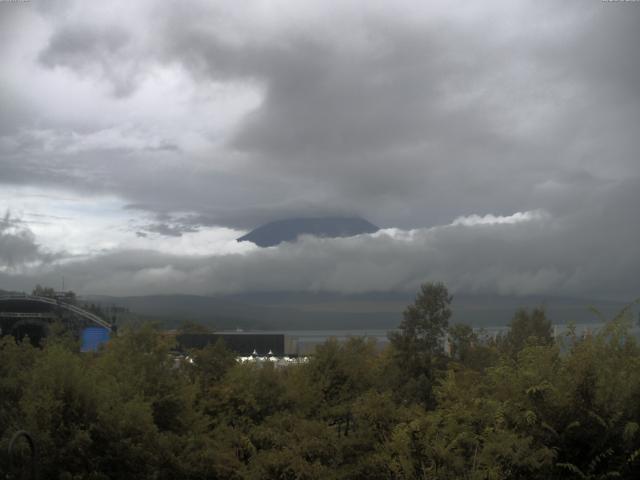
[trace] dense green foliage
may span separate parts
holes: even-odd
[[[241,364],[219,343],[193,353],[193,364],[170,356],[171,339],[150,327],[124,331],[97,354],[79,354],[77,344],[63,336],[53,337],[41,349],[6,337],[0,340],[0,450],[0,475],[7,473],[6,442],[18,428],[32,432],[39,446],[41,479],[459,479],[640,478],[640,347],[629,333],[630,321],[623,313],[595,335],[581,337],[571,333],[554,340],[543,310],[516,312],[509,334],[495,340],[482,338],[466,325],[448,326],[450,298],[443,285],[426,285],[406,312],[400,332],[382,353],[366,340],[354,339],[341,344],[331,340],[319,348],[310,363],[278,369],[271,364]],[[446,355],[439,340],[449,330],[451,353]]]
[[[413,304],[407,307],[403,314],[403,318],[398,331],[390,334],[392,361],[392,373],[391,377],[394,381],[394,390],[403,402],[416,402],[431,408],[436,404],[433,391],[438,375],[438,370],[443,368],[442,362],[444,359],[442,346],[452,312],[450,306],[452,299],[443,283],[427,283],[422,286]]]

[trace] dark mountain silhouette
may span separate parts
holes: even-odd
[[[283,242],[294,242],[301,235],[312,235],[320,237],[348,237],[366,233],[373,233],[379,230],[378,227],[359,217],[346,218],[342,217],[324,217],[320,218],[303,218],[289,219],[271,222],[255,229],[244,236],[237,239],[238,242],[249,241],[261,247],[275,246]]]
[[[166,328],[175,328],[186,320],[198,322],[218,330],[241,328],[262,330],[387,329],[396,328],[402,319],[402,313],[415,298],[415,292],[373,292],[357,294],[343,294],[327,292],[256,292],[219,296],[173,295],[155,295],[132,297],[89,296],[82,298],[82,302],[99,304],[105,307],[114,305],[127,308],[130,314],[120,318],[120,326],[132,321],[158,321]],[[625,306],[623,302],[601,300],[559,297],[532,296],[520,297],[515,296],[454,294],[452,323],[467,323],[475,327],[490,327],[507,325],[519,307],[531,308],[543,305],[553,323],[596,323],[601,320],[587,307],[594,306],[607,318],[612,318]],[[637,317],[639,307],[635,307],[632,316]]]

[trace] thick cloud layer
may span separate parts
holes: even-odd
[[[31,274],[13,278],[27,286],[35,281],[54,281],[62,275],[81,293],[106,293],[118,295],[165,293],[219,294],[252,291],[304,290],[354,293],[374,291],[415,291],[422,282],[429,280],[444,280],[454,292],[493,293],[523,295],[535,294],[592,296],[628,300],[637,296],[637,274],[640,269],[639,223],[634,209],[628,202],[640,186],[636,181],[620,186],[618,195],[600,197],[598,204],[589,206],[589,214],[581,213],[555,218],[545,211],[518,212],[508,216],[472,216],[459,218],[447,225],[411,230],[387,229],[374,234],[340,239],[303,238],[297,242],[264,249],[256,248],[223,255],[180,255],[148,250],[119,250],[47,266]],[[620,215],[630,220],[624,224],[615,219]]]
[[[54,251],[82,252],[84,261],[63,262],[59,268],[77,268],[81,287],[97,293],[130,284],[140,289],[208,291],[296,286],[349,291],[411,287],[422,278],[440,276],[462,288],[523,291],[555,288],[577,293],[602,288],[614,296],[635,290],[630,268],[636,264],[640,169],[640,106],[639,5],[624,2],[544,1],[431,2],[297,1],[241,2],[86,2],[70,0],[52,2],[0,3],[0,168],[0,198],[11,189],[65,192],[78,200],[77,224],[103,217],[116,218],[100,199],[116,199],[125,221],[118,241],[103,243],[97,227],[81,246],[44,245]],[[221,243],[196,259],[182,247],[195,235],[210,235],[218,227],[246,230],[283,217],[361,215],[379,226],[414,232],[409,243],[402,234],[333,241],[308,240],[285,249],[216,255],[235,251]],[[19,206],[13,198],[10,207],[25,214],[51,215],[53,206]],[[121,269],[128,257],[147,260],[137,268]],[[111,273],[94,280],[87,270],[93,265]],[[516,212],[524,212],[520,222],[505,221]],[[152,245],[161,237],[166,244],[160,250]],[[372,273],[386,271],[386,281]]]

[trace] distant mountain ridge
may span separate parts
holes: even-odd
[[[373,292],[358,294],[344,294],[325,292],[256,292],[240,294],[215,296],[179,295],[155,295],[131,297],[87,296],[79,300],[108,307],[114,305],[127,308],[131,315],[141,321],[148,320],[160,322],[165,328],[175,328],[183,321],[187,320],[199,322],[219,330],[240,328],[261,330],[386,329],[396,328],[402,320],[402,313],[415,297],[415,292]],[[553,323],[595,323],[601,320],[589,310],[589,306],[594,306],[607,318],[611,318],[625,306],[625,302],[559,297],[531,296],[526,297],[490,295],[455,294],[452,307],[453,312],[452,323],[467,323],[475,327],[490,327],[507,325],[519,307],[544,306]],[[637,306],[631,315],[636,319],[639,311]]]
[[[321,217],[319,218],[297,218],[281,220],[268,223],[257,228],[237,239],[238,242],[249,241],[261,247],[268,247],[277,245],[283,242],[295,242],[300,235],[310,235],[333,238],[342,237],[348,237],[366,233],[373,233],[378,231],[379,227],[359,217]]]

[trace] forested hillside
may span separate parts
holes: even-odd
[[[640,471],[640,347],[629,331],[632,320],[623,312],[595,334],[580,337],[571,332],[558,340],[552,337],[551,325],[542,309],[516,311],[507,334],[496,339],[483,338],[466,325],[449,326],[451,298],[442,284],[427,284],[405,312],[402,324],[385,351],[379,353],[372,344],[356,338],[346,343],[326,342],[308,363],[279,369],[269,365],[242,364],[220,343],[192,353],[193,363],[170,356],[171,340],[149,326],[123,332],[97,354],[80,354],[76,342],[62,334],[52,338],[40,349],[4,336],[0,344],[0,473],[8,473],[7,444],[12,434],[22,428],[32,433],[38,447],[41,479],[463,479],[638,478]],[[450,354],[443,353],[441,338],[447,331],[452,341]]]

